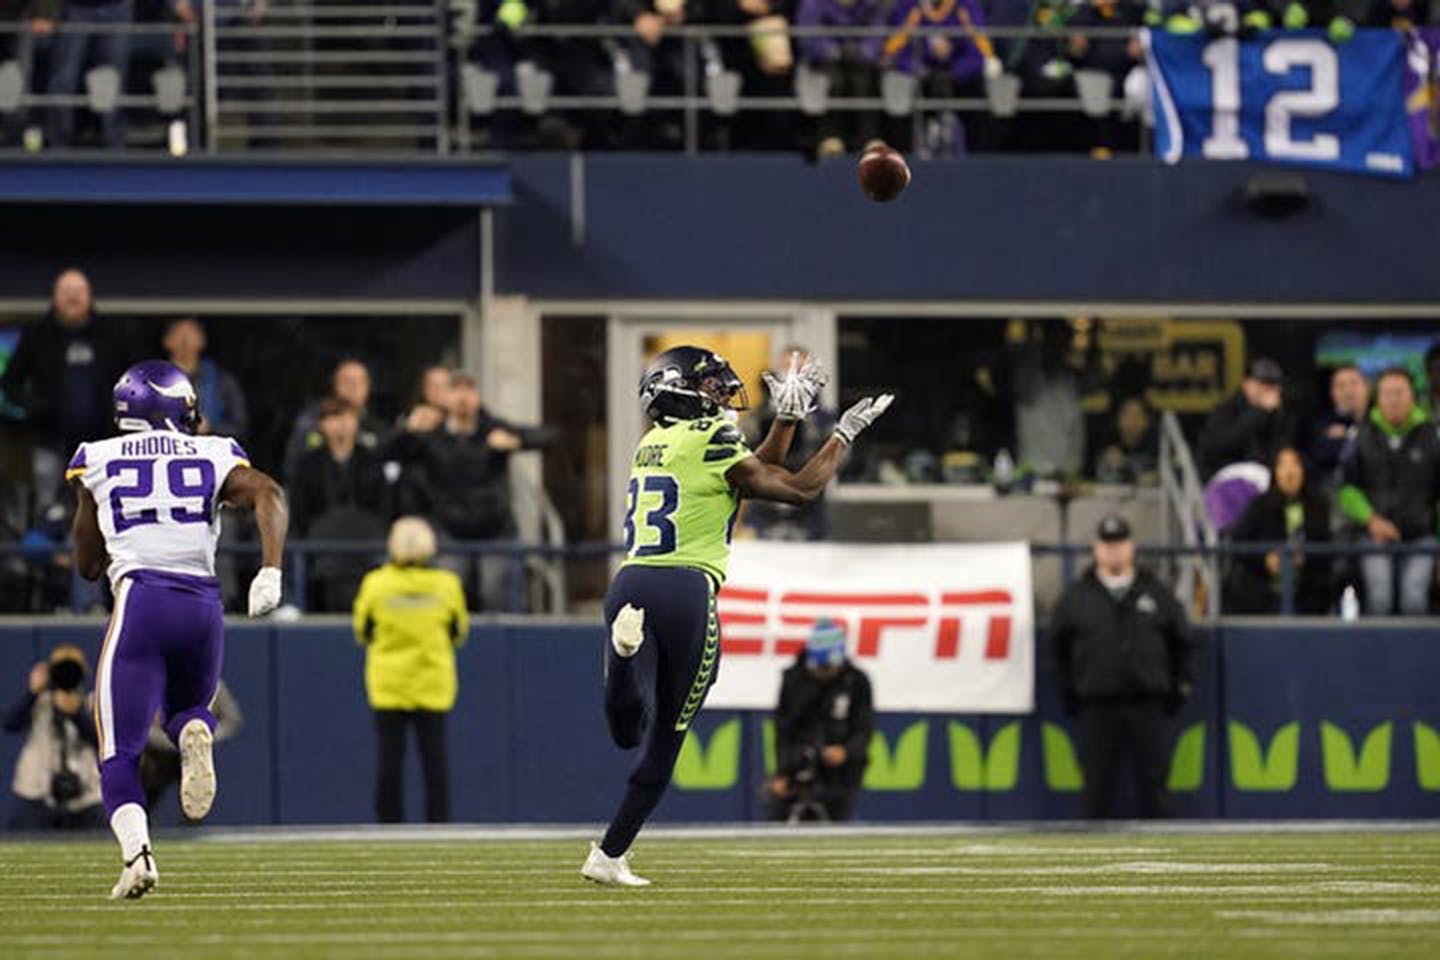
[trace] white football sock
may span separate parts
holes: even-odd
[[[127,863],[134,859],[143,848],[150,845],[150,838],[148,830],[148,817],[143,807],[135,803],[127,803],[116,809],[110,818],[110,825],[122,849],[122,858]]]

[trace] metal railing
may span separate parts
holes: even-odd
[[[156,115],[186,115],[190,149],[208,152],[370,150],[387,153],[441,155],[474,147],[476,130],[506,116],[534,117],[559,111],[636,117],[669,111],[682,117],[684,149],[698,151],[702,120],[746,113],[787,113],[806,119],[833,113],[870,112],[919,127],[925,117],[950,112],[983,112],[1002,118],[1028,112],[1070,112],[1100,118],[1132,110],[1109,72],[1075,68],[1076,96],[1024,96],[1012,63],[984,78],[980,95],[934,96],[912,75],[876,62],[875,96],[830,96],[825,73],[795,55],[781,93],[761,94],[744,88],[752,41],[782,33],[789,44],[815,37],[871,42],[895,33],[889,26],[845,27],[686,25],[665,28],[661,41],[680,45],[679,89],[665,90],[634,63],[638,43],[634,28],[624,24],[528,25],[511,30],[490,26],[462,30],[450,22],[445,0],[405,0],[373,4],[312,2],[271,4],[261,22],[251,22],[212,3],[202,4],[200,24],[57,24],[56,34],[121,32],[162,40],[182,36],[184,50],[153,96],[123,92],[112,103],[89,93],[47,94],[33,88],[28,61],[0,64],[0,117],[34,109],[84,106],[99,112],[153,110]],[[593,44],[606,92],[566,90],[544,46],[559,41]],[[1035,41],[1057,45],[1057,60],[1069,62],[1060,47],[1072,36],[1098,40],[1131,39],[1138,31],[1124,27],[1027,27],[986,27],[980,33],[998,43]],[[970,31],[953,25],[906,28],[907,42],[917,49],[936,37],[970,43]],[[28,23],[0,24],[0,34],[31,36]],[[509,47],[499,60],[485,52],[487,43]]]
[[[1278,601],[1276,615],[1295,614],[1300,570],[1295,557],[1354,560],[1372,555],[1440,557],[1440,544],[1432,542],[1375,544],[1334,541],[1330,542],[1257,542],[1186,545],[1138,544],[1137,553],[1142,560],[1166,562],[1199,557],[1219,568],[1240,558],[1277,554]],[[506,571],[503,613],[565,613],[572,598],[560,597],[557,604],[546,594],[544,602],[535,603],[536,592],[529,589],[543,565],[617,558],[625,553],[625,546],[604,541],[585,541],[551,545],[509,541],[451,541],[440,544],[441,563],[457,557],[475,565],[490,557],[504,562]],[[304,540],[287,543],[284,562],[286,573],[285,602],[304,611],[314,564],[327,557],[357,557],[378,565],[384,561],[385,543],[373,540]],[[1093,547],[1086,542],[1048,543],[1031,543],[1032,558],[1059,557],[1064,585],[1072,584]],[[51,566],[54,555],[65,546],[12,543],[0,543],[0,565],[21,562],[36,570]],[[220,555],[231,560],[240,559],[259,565],[259,543],[222,544]],[[1216,601],[1206,615],[1213,618],[1224,613],[1217,584]],[[1334,580],[1336,598],[1343,582]]]
[[[1183,599],[1195,598],[1200,587],[1209,614],[1216,617],[1220,610],[1220,570],[1214,551],[1220,542],[1219,533],[1206,508],[1203,487],[1192,453],[1177,416],[1172,410],[1161,414],[1159,458],[1161,526],[1165,545],[1184,547],[1187,552],[1174,558],[1178,564],[1176,575],[1176,593]]]
[[[184,121],[184,133],[167,130],[158,141],[172,151],[185,153],[187,137],[200,131],[203,60],[198,26],[181,24],[119,24],[58,22],[46,31],[34,31],[30,22],[0,22],[0,81],[0,124],[26,128],[22,144],[29,152],[57,145],[45,142],[43,131],[58,110],[83,108],[103,118],[122,111],[146,113],[159,122]],[[114,36],[127,37],[127,53],[124,64],[98,62],[75,77],[78,89],[54,90],[62,46]],[[42,48],[48,48],[50,72],[43,90],[35,82],[34,67]],[[136,79],[133,67],[148,62],[155,67],[147,78]],[[94,59],[81,54],[81,66]],[[146,92],[129,92],[137,87]]]

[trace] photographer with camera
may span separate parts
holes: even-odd
[[[804,649],[783,676],[781,693],[775,716],[777,769],[766,790],[769,819],[793,822],[809,819],[843,821],[851,818],[868,759],[868,749],[874,726],[871,686],[867,675],[846,658],[844,626],[828,619],[816,620]]]
[[[66,644],[56,647],[47,662],[36,663],[30,672],[26,694],[3,715],[3,729],[13,734],[28,730],[28,738],[18,758],[12,788],[19,802],[9,822],[10,830],[29,831],[60,829],[104,829],[106,822],[101,801],[97,734],[84,689],[88,665],[80,648]]]

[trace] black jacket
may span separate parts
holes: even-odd
[[[1138,567],[1132,586],[1118,602],[1100,581],[1093,566],[1063,593],[1055,610],[1048,644],[1050,664],[1066,702],[1094,698],[1149,696],[1185,697],[1194,681],[1199,644],[1189,628],[1185,612],[1168,588],[1151,572]]]
[[[1373,511],[1395,523],[1405,541],[1435,535],[1437,526],[1436,504],[1440,497],[1440,437],[1434,424],[1417,414],[1400,435],[1385,430],[1376,424],[1377,412],[1361,424],[1352,450],[1343,467],[1345,487],[1359,488]]]
[[[287,486],[293,527],[302,537],[311,535],[313,525],[318,518],[334,511],[361,511],[382,520],[388,515],[388,491],[380,460],[375,452],[357,445],[348,461],[342,464],[335,461],[327,446],[307,451],[300,458],[295,475]]]
[[[784,672],[779,703],[775,712],[777,775],[792,777],[808,765],[807,753],[834,744],[845,746],[848,760],[840,770],[846,778],[858,784],[868,760],[868,748],[874,729],[874,714],[871,686],[867,675],[847,660],[838,676],[825,684],[809,670],[802,652],[794,664]]]
[[[57,443],[67,458],[79,443],[108,436],[112,431],[111,393],[124,364],[114,337],[105,321],[96,319],[83,328],[64,328],[52,314],[39,323],[25,329],[0,381],[0,393],[25,411],[25,418],[37,437],[47,443]]]
[[[1351,447],[1358,428],[1355,419],[1332,408],[1313,422],[1310,427],[1308,444],[1306,452],[1309,460],[1309,467],[1320,475],[1322,479],[1331,479],[1338,470]],[[1330,429],[1337,424],[1345,429],[1345,435],[1334,437],[1329,435]]]
[[[1214,410],[1207,420],[1200,435],[1198,447],[1200,471],[1207,480],[1224,467],[1234,463],[1252,461],[1267,465],[1273,463],[1275,454],[1287,441],[1287,430],[1281,411],[1267,411],[1249,404],[1243,393],[1237,393]]]
[[[1271,614],[1279,611],[1279,587],[1266,567],[1264,554],[1235,556],[1227,579],[1225,597],[1225,612],[1235,614]],[[1274,487],[1252,501],[1229,531],[1229,538],[1236,543],[1280,543],[1291,539],[1286,530],[1285,499]],[[1303,565],[1296,569],[1296,609],[1298,613],[1320,615],[1329,611],[1332,591],[1332,562],[1329,556],[1306,554]],[[1299,497],[1305,516],[1300,533],[1302,542],[1321,543],[1331,540],[1331,498],[1323,489],[1307,486]]]
[[[521,440],[521,449],[532,449],[543,440],[544,430],[518,427],[481,410],[475,432],[457,435],[444,428],[416,437],[423,450],[423,472],[427,485],[428,513],[446,535],[461,540],[503,539],[513,537],[516,531],[510,496],[509,467],[510,452],[492,449],[486,439],[492,430],[501,429],[514,433]]]

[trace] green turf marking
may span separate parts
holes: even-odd
[[[1440,832],[1374,833],[1021,834],[1003,832],[844,837],[817,831],[777,831],[772,835],[725,840],[643,835],[634,852],[635,868],[656,882],[644,890],[599,889],[577,876],[586,845],[582,840],[308,840],[215,842],[163,834],[156,843],[161,887],[140,903],[110,903],[105,896],[118,871],[118,855],[109,843],[0,844],[0,955],[7,960],[198,960],[448,960],[452,958],[602,958],[606,960],[791,960],[809,957],[891,960],[1067,960],[1179,958],[1429,960],[1440,940]]]

